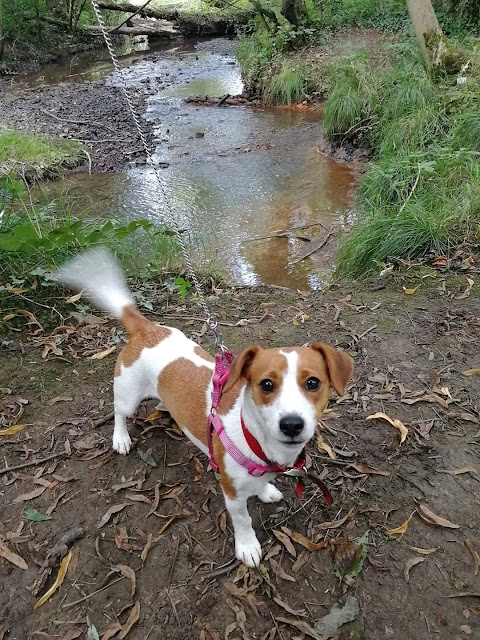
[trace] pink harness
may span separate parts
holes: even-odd
[[[306,459],[304,449],[292,467],[283,466],[269,462],[259,444],[252,434],[248,432],[242,421],[242,426],[247,442],[256,455],[268,464],[262,464],[258,463],[243,454],[227,435],[223,423],[218,414],[218,408],[223,388],[229,374],[230,366],[234,358],[232,353],[225,347],[221,353],[217,353],[215,357],[215,366],[213,378],[213,385],[211,409],[208,419],[207,434],[208,448],[211,468],[215,473],[219,474],[219,466],[214,457],[212,438],[213,431],[215,430],[225,450],[237,463],[246,469],[249,475],[256,477],[260,477],[268,473],[282,474],[297,478],[297,484],[295,490],[298,497],[302,497],[305,486],[304,481],[307,477],[315,482],[322,492],[327,504],[331,504],[333,500],[327,488],[318,476],[306,470]]]

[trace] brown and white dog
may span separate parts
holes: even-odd
[[[97,248],[79,256],[59,269],[56,279],[81,291],[98,306],[121,320],[129,336],[128,342],[119,355],[115,366],[114,389],[115,424],[113,438],[113,449],[123,455],[129,454],[132,444],[127,427],[127,417],[133,415],[141,401],[147,398],[158,398],[188,438],[208,455],[207,438],[207,419],[211,406],[214,360],[211,355],[177,329],[160,325],[149,320],[138,310],[117,264],[108,252]],[[241,424],[241,415],[247,428],[258,441],[269,461],[291,467],[314,434],[318,420],[328,403],[331,385],[342,396],[353,371],[353,360],[349,355],[320,342],[307,346],[262,349],[258,346],[249,346],[234,360],[221,398],[218,412],[230,439],[243,454],[255,462],[262,462],[248,446]],[[261,546],[255,534],[247,508],[247,498],[257,495],[264,503],[282,500],[282,493],[270,482],[275,474],[253,477],[225,451],[218,437],[213,435],[213,451],[221,476],[220,482],[234,529],[236,557],[249,566],[258,566],[261,559]]]

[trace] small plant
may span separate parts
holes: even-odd
[[[185,299],[188,293],[192,287],[192,283],[189,280],[182,277],[176,277],[173,282],[178,293],[182,300],[186,300]]]
[[[303,96],[303,74],[294,61],[290,61],[286,59],[282,64],[282,68],[280,72],[276,74],[268,81],[265,94],[267,103],[272,104],[285,104],[290,105],[301,100]]]

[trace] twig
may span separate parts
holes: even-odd
[[[91,177],[92,174],[92,160],[90,155],[86,149],[83,149],[83,151],[87,157],[88,161],[88,172]]]
[[[114,411],[112,411],[107,414],[101,418],[93,422],[94,429],[95,428],[101,426],[105,424],[111,420],[114,416]]]
[[[201,580],[204,581],[219,577],[229,573],[233,570],[240,565],[240,561],[233,559],[225,565],[201,577]]]
[[[325,246],[325,245],[333,234],[333,233],[332,229],[330,229],[323,241],[318,245],[304,255],[297,259],[291,262],[290,264],[296,264],[302,261]]]
[[[215,106],[217,107],[221,107],[226,101],[230,96],[231,95],[227,93],[219,100]]]
[[[102,591],[117,583],[124,579],[123,576],[121,576],[106,585],[95,591],[75,601],[65,604],[62,608],[66,609],[76,605],[92,597]]]
[[[415,182],[410,192],[404,202],[399,211],[399,214],[403,212],[403,211],[413,194],[418,184],[419,179],[421,171],[420,165],[419,165]]]
[[[373,326],[369,328],[357,337],[358,341],[359,341],[364,337],[370,332],[377,328],[377,325],[373,325]]]
[[[45,462],[68,454],[64,450],[63,452],[55,453],[48,456],[42,459],[37,460],[33,460],[25,463],[2,469],[0,469],[0,475],[13,471],[25,468],[31,466],[39,465]]]
[[[318,222],[316,223],[311,223],[311,224],[295,226],[285,230],[281,230],[277,231],[272,234],[263,236],[256,237],[248,239],[249,242],[258,241],[268,239],[286,237],[288,236],[288,234],[294,231],[307,229],[312,227],[319,226],[323,227],[325,230],[329,230],[322,222]]]
[[[143,9],[149,4],[150,4],[151,0],[147,0],[142,6],[137,9],[134,13],[129,16],[122,22],[118,25],[108,31],[109,34],[111,34],[118,30],[118,29],[124,25],[137,15],[142,12]]]

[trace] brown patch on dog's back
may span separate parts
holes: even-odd
[[[197,439],[206,445],[207,423],[206,391],[213,371],[207,366],[199,366],[185,358],[179,358],[165,367],[160,373],[157,386],[159,396],[180,428],[184,427]],[[209,356],[208,362],[212,361]]]
[[[171,330],[167,327],[161,326],[150,321],[138,312],[142,320],[137,318],[137,329],[130,337],[127,343],[119,355],[115,364],[114,375],[117,376],[121,374],[121,366],[130,367],[133,363],[137,361],[141,353],[144,348],[152,348],[156,346],[171,334]]]

